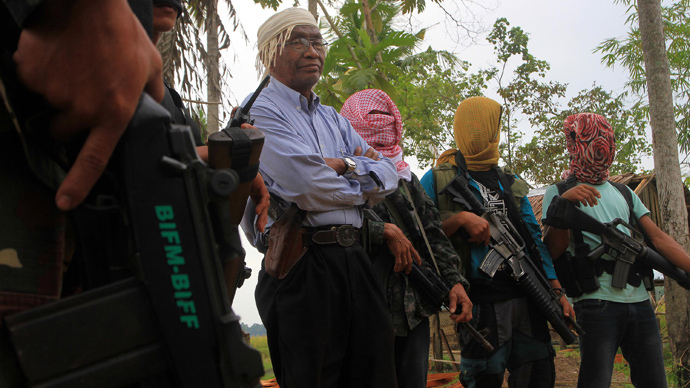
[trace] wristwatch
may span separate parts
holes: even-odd
[[[351,158],[347,157],[342,158],[342,159],[346,166],[346,170],[344,174],[342,175],[349,175],[353,174],[356,169],[357,165],[355,161]]]

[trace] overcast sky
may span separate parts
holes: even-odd
[[[495,20],[500,17],[506,17],[512,26],[519,26],[530,35],[529,49],[534,56],[550,63],[551,69],[547,77],[552,80],[568,84],[568,96],[572,97],[582,90],[590,88],[595,83],[616,94],[623,91],[623,86],[627,79],[624,71],[620,68],[612,69],[606,68],[600,63],[601,55],[593,53],[594,48],[607,38],[626,36],[625,5],[613,4],[613,0],[506,0],[501,2],[495,1],[488,10],[477,9],[475,15],[483,23],[486,30],[490,30]],[[229,51],[228,66],[234,76],[227,81],[236,99],[241,99],[255,90],[259,82],[254,65],[256,54],[256,30],[272,13],[249,1],[233,1],[251,43],[245,45],[237,34],[233,35],[233,48]],[[474,67],[471,71],[492,66],[494,58],[492,48],[483,36],[476,39],[476,45],[458,44],[450,39],[445,24],[436,22],[442,19],[442,14],[427,0],[430,12],[415,19],[419,26],[430,27],[426,37],[433,48],[452,51],[462,59],[470,62]],[[237,292],[233,307],[244,324],[261,323],[255,304],[253,295],[262,256],[244,241],[247,252],[247,265],[254,270],[253,274]],[[420,177],[423,171],[415,171]],[[285,1],[288,6],[293,2]]]

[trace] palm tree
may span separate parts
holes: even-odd
[[[222,104],[222,74],[226,73],[227,69],[220,61],[220,51],[230,46],[230,38],[226,28],[218,14],[219,0],[190,0],[187,6],[192,23],[187,24],[188,29],[179,28],[187,32],[181,32],[188,42],[196,42],[185,47],[194,47],[196,56],[192,55],[189,64],[198,65],[198,59],[202,57],[203,67],[206,73],[206,90],[208,109],[207,117],[208,133],[218,132],[220,119],[219,108]],[[230,0],[225,0],[233,30],[239,28],[243,31],[234,7]],[[206,31],[206,46],[205,50],[199,38],[199,31]],[[197,79],[183,79],[183,86],[192,80],[197,87],[204,83]],[[178,40],[178,44],[183,43]],[[246,35],[242,34],[247,40]]]
[[[324,73],[316,89],[324,103],[339,108],[346,98],[357,91],[369,88],[377,88],[385,91],[395,100],[397,93],[389,80],[404,71],[405,66],[420,58],[414,54],[423,41],[426,30],[422,29],[415,34],[393,29],[393,20],[401,11],[401,7],[398,3],[378,2],[375,7],[369,7],[367,1],[348,0],[341,6],[339,17],[333,18],[323,9],[327,22],[321,25],[329,30],[326,35],[327,39],[332,40],[324,67]]]

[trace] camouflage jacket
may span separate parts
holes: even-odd
[[[435,268],[413,212],[413,208],[404,192],[405,188],[403,181],[399,181],[398,190],[386,197],[386,201],[377,204],[373,209],[384,222],[375,222],[369,221],[370,255],[374,261],[374,266],[384,289],[387,303],[393,322],[395,336],[406,336],[408,331],[414,328],[422,319],[436,313],[435,307],[426,301],[414,287],[404,273],[393,271],[394,259],[383,240],[383,223],[399,223],[390,212],[386,204],[395,208],[404,225],[398,225],[412,243],[422,259],[422,265]],[[413,173],[412,181],[407,184],[412,199],[437,262],[441,276],[450,288],[459,282],[467,289],[469,284],[459,271],[460,260],[442,229],[439,214],[430,198],[426,194],[417,177]]]

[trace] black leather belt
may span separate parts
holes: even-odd
[[[303,245],[307,246],[312,245],[320,245],[337,244],[344,247],[348,247],[361,240],[361,230],[352,226],[352,225],[347,224],[345,225],[335,225],[324,228],[304,228],[305,231],[302,236],[303,240]]]

